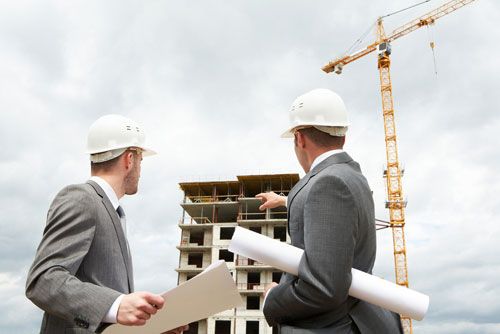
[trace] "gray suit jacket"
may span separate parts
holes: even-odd
[[[86,183],[69,186],[60,191],[55,198],[48,212],[46,226],[26,283],[26,295],[32,302],[45,311],[42,322],[40,333],[55,334],[90,333],[102,331],[107,325],[101,322],[118,295],[133,292],[133,284],[131,260],[119,217],[103,190],[93,180]]]
[[[329,157],[318,165],[296,184],[288,195],[288,222],[292,245],[306,250],[300,262],[298,277],[288,274],[284,275],[279,285],[272,289],[267,297],[263,310],[269,325],[280,327],[280,333],[340,333],[385,334],[402,333],[399,316],[381,308],[348,296],[348,292],[351,282],[351,267],[368,273],[372,272],[376,251],[374,208],[371,190],[358,165],[347,153],[343,152]]]

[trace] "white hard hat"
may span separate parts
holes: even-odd
[[[293,137],[293,130],[299,127],[306,127],[311,126],[335,136],[343,136],[346,132],[349,124],[347,114],[347,110],[343,101],[339,95],[328,89],[315,89],[296,98],[291,107],[290,112],[290,127],[280,137],[287,138]]]
[[[111,114],[103,116],[98,119],[90,126],[87,143],[87,153],[90,154],[90,160],[95,163],[107,161],[115,158],[122,154],[128,148],[132,147],[141,148],[143,156],[148,156],[156,154],[156,152],[145,147],[145,135],[141,126],[133,120],[120,115]]]

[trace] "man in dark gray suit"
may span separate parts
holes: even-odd
[[[100,332],[112,322],[133,326],[142,325],[163,306],[164,301],[161,296],[147,292],[134,292],[132,261],[126,235],[126,222],[124,212],[119,203],[120,197],[137,193],[142,157],[155,153],[144,147],[145,136],[141,127],[130,119],[117,115],[108,115],[100,118],[90,127],[88,139],[88,151],[90,155],[92,176],[87,183],[67,186],[56,195],[48,212],[46,226],[26,283],[26,295],[32,302],[45,311],[39,333],[53,334],[88,333]],[[170,333],[179,333],[186,328],[182,327]]]
[[[279,284],[274,283],[267,289],[263,309],[268,325],[277,326],[282,334],[294,333],[377,334],[403,333],[399,316],[372,304],[347,296],[351,281],[351,267],[371,274],[374,263],[376,251],[374,208],[371,190],[357,163],[343,149],[348,124],[346,107],[338,95],[326,89],[316,89],[297,98],[292,106],[290,118],[292,125],[283,137],[293,137],[296,156],[306,174],[292,189],[287,198],[269,192],[257,195],[263,202],[261,209],[288,205],[288,225],[292,245],[305,250],[300,263],[298,277],[288,274],[284,275]]]

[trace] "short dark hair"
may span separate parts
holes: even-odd
[[[345,137],[343,135],[342,137],[338,136],[333,136],[325,132],[321,131],[316,128],[312,127],[308,127],[303,129],[297,130],[307,137],[314,143],[318,146],[324,148],[331,148],[329,147],[342,148],[343,146]]]
[[[117,163],[120,158],[123,154],[123,153],[120,155],[110,160],[102,162],[97,163],[95,162],[91,162],[91,171],[92,173],[103,172],[109,172]]]
[[[136,150],[132,149],[128,149],[123,152],[123,153],[116,157],[110,160],[102,162],[97,163],[93,162],[91,162],[91,173],[106,172],[108,172],[115,167],[119,160],[123,155],[128,153],[132,153],[136,156],[138,154]]]

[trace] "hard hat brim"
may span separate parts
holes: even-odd
[[[149,148],[143,147],[139,147],[137,148],[141,149],[142,155],[143,157],[152,156],[157,154],[157,152]],[[104,151],[97,152],[91,151],[87,151],[86,154],[92,155],[101,153],[108,152],[109,151]],[[127,148],[117,148],[117,150],[119,149],[123,149],[124,152]],[[111,151],[113,150],[108,150]]]
[[[145,157],[152,156],[157,154],[157,152],[148,148],[141,147],[142,151],[142,156]]]
[[[295,126],[290,128],[281,134],[280,138],[294,138],[294,129],[302,128],[307,127],[314,127],[319,125],[308,125],[303,127],[299,126]],[[341,127],[348,127],[349,123],[345,123],[345,125],[338,126]]]
[[[291,128],[290,128],[284,132],[282,133],[280,137],[283,138],[293,138],[294,136],[294,134],[293,130],[297,127],[293,127]]]

